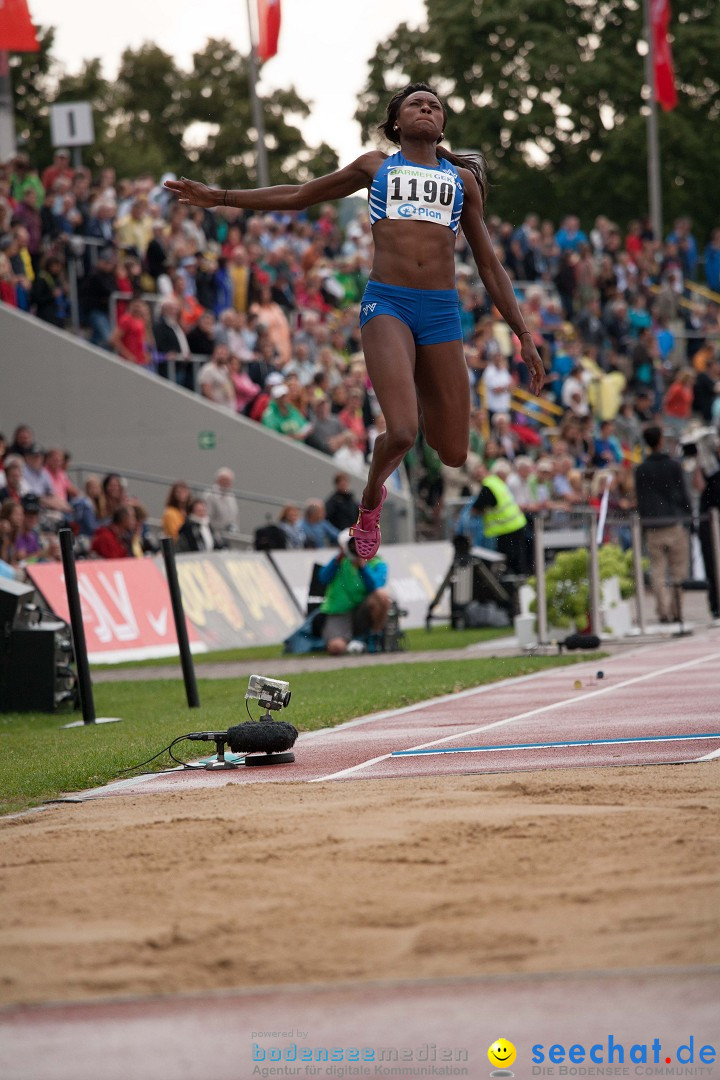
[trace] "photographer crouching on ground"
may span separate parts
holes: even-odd
[[[325,617],[322,633],[328,653],[335,655],[366,651],[367,646],[364,637],[369,634],[383,634],[392,601],[385,587],[388,574],[387,564],[377,555],[366,561],[358,556],[348,529],[338,535],[338,553],[319,570],[318,579],[327,588],[319,611]]]

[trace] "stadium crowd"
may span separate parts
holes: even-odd
[[[178,204],[156,177],[120,178],[108,167],[95,176],[58,149],[52,163],[40,169],[22,152],[0,169],[0,300],[61,328],[82,333],[90,342],[296,441],[332,456],[340,471],[361,472],[384,423],[365,370],[356,313],[371,263],[372,235],[362,200],[346,200],[341,211],[328,203],[312,218],[302,213],[254,214],[223,207],[210,211]],[[610,475],[611,507],[634,507],[633,468],[643,456],[643,429],[657,422],[676,439],[692,421],[720,426],[720,227],[699,244],[688,218],[678,219],[663,241],[640,216],[622,227],[601,214],[585,231],[572,213],[556,224],[530,212],[519,225],[503,221],[489,213],[486,224],[499,256],[514,281],[525,319],[546,366],[547,384],[540,400],[524,394],[527,374],[519,359],[518,342],[489,303],[461,233],[456,247],[457,277],[473,415],[468,461],[461,469],[446,469],[420,436],[405,464],[416,503],[419,538],[433,538],[456,528],[482,539],[482,521],[467,510],[489,472],[505,479],[527,516],[547,513],[557,522],[599,499]],[[41,500],[41,510],[64,517],[97,555],[117,553],[119,542],[136,555],[152,543],[143,507],[130,505],[120,477],[95,478],[80,492],[66,479],[64,450],[9,446],[0,493],[2,539],[21,530],[18,495],[33,528],[33,495]],[[171,520],[162,523],[187,551],[221,542],[231,523],[219,517],[213,496],[230,499],[232,483],[218,476],[211,492],[191,494],[187,485],[174,485]],[[340,525],[333,525],[323,504],[283,508],[277,527],[288,547],[333,544]],[[37,476],[49,474],[53,491],[42,491]],[[687,287],[702,276],[706,285],[699,291]]]

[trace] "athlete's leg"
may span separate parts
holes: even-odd
[[[415,343],[409,327],[400,320],[388,315],[379,315],[367,322],[362,329],[362,342],[367,370],[386,423],[386,432],[378,436],[375,444],[366,485],[362,498],[363,507],[370,509],[376,507],[380,501],[383,483],[398,466],[415,443],[418,421],[418,405],[414,379],[415,361]]]
[[[421,407],[425,434],[428,444],[436,450],[444,464],[453,467],[459,467],[466,462],[469,441],[470,403],[470,387],[468,371],[462,341],[457,340],[429,345],[417,346],[415,372],[418,399]]]

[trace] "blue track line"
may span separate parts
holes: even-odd
[[[494,752],[550,748],[560,748],[582,746],[637,744],[656,742],[720,739],[720,733],[708,733],[706,734],[681,734],[665,736],[650,736],[627,738],[603,739],[541,743],[499,745],[434,749],[433,748],[412,750],[395,751],[389,756],[413,756],[441,754]]]

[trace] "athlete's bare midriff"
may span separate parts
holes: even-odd
[[[455,235],[447,226],[428,222],[406,222],[384,219],[373,225],[374,258],[370,277],[373,281],[410,288],[436,290],[451,289],[455,288],[455,264],[454,259]]]

